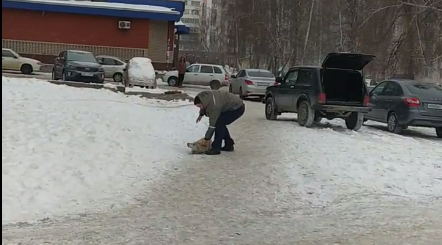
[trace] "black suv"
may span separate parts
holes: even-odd
[[[105,78],[104,70],[98,62],[95,57],[91,52],[75,50],[68,50],[60,53],[58,57],[55,59],[52,74],[52,80],[56,80],[61,79],[64,81],[93,82],[98,83],[103,83]]]
[[[330,53],[323,62],[321,66],[302,66],[292,67],[286,74],[284,78],[278,77],[275,85],[267,88],[263,103],[265,103],[265,114],[267,119],[274,120],[282,113],[298,113],[298,121],[299,125],[309,127],[315,122],[319,122],[324,118],[331,120],[335,118],[344,118],[348,129],[359,130],[362,126],[364,119],[364,114],[371,110],[368,106],[369,100],[368,93],[362,69],[376,57],[372,55],[345,53]]]

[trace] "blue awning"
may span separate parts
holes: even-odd
[[[2,8],[20,9],[41,11],[78,14],[108,16],[126,18],[147,19],[169,21],[178,21],[181,17],[182,13],[179,11],[165,7],[148,5],[131,4],[121,3],[97,2],[75,1],[39,0],[2,0]]]
[[[180,21],[181,22],[175,22],[176,34],[189,34],[190,32],[190,28],[185,25],[185,24]]]

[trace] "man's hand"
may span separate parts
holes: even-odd
[[[196,123],[199,123],[202,119],[203,116],[200,115],[200,117],[199,115],[196,121]]]

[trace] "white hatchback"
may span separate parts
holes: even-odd
[[[228,73],[223,66],[210,64],[193,64],[189,66],[188,65],[185,75],[184,79],[183,84],[199,85],[208,86],[214,82],[221,84],[223,86],[228,86],[230,77]],[[170,71],[166,73],[163,77],[163,81],[167,83],[170,86],[176,86],[178,83],[178,70],[173,70],[175,71]]]
[[[20,56],[17,52],[13,51],[12,49],[2,48],[2,70],[8,70],[21,71],[21,73],[26,74],[31,74],[35,71],[39,71],[43,65],[40,61],[33,59]]]

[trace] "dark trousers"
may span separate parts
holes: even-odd
[[[222,113],[221,114],[218,119],[215,126],[215,137],[213,142],[212,143],[212,149],[216,150],[220,150],[221,149],[222,141],[224,140],[225,142],[230,141],[232,141],[228,128],[225,126],[229,125],[235,121],[243,115],[245,111],[245,105],[244,105],[239,108],[235,110]]]
[[[183,85],[183,81],[184,81],[185,74],[179,74],[178,77],[178,82],[177,86],[179,87]]]

